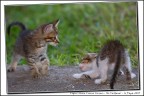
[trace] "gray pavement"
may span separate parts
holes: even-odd
[[[109,87],[109,79],[104,83],[100,85],[95,85],[94,83],[94,79],[83,78],[78,80],[72,77],[72,74],[77,73],[81,72],[80,71],[77,66],[66,66],[64,67],[50,66],[49,71],[49,75],[45,77],[43,77],[39,79],[33,79],[29,73],[29,69],[28,66],[24,65],[22,66],[18,66],[16,71],[14,72],[8,72],[7,75],[7,89],[8,93],[28,93],[47,92],[60,92],[79,91],[85,91],[94,92],[102,90],[110,90]],[[138,73],[138,69],[134,69],[133,71],[137,76],[137,77],[130,81],[126,81],[125,76],[119,76],[115,85],[115,90],[126,90],[139,89],[139,82]]]

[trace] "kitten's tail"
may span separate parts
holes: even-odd
[[[110,83],[110,88],[113,89],[114,89],[114,83],[116,82],[116,78],[121,64],[121,51],[119,51],[117,56],[116,63],[112,77]]]
[[[10,35],[10,30],[12,26],[17,25],[21,28],[21,31],[26,30],[26,26],[20,22],[12,22],[7,28],[8,35]]]

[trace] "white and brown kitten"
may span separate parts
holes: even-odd
[[[11,72],[16,70],[17,65],[19,61],[22,57],[25,57],[27,61],[30,66],[31,70],[31,73],[34,78],[40,77],[42,75],[46,75],[48,74],[48,70],[49,60],[47,54],[47,45],[49,44],[55,46],[59,43],[58,34],[58,26],[59,20],[57,20],[51,23],[45,24],[44,24],[40,26],[34,30],[30,30],[25,27],[21,22],[14,22],[9,25],[7,29],[9,35],[10,35],[10,31],[11,27],[15,26],[15,25],[19,26],[21,30],[20,34],[17,39],[15,44],[13,52],[12,61],[8,69],[8,72]]]
[[[112,89],[114,88],[114,84],[116,80],[116,77],[119,71],[120,72],[123,74],[124,74],[122,70],[124,66],[126,72],[127,80],[128,80],[137,76],[133,73],[132,74],[131,63],[130,58],[128,53],[121,43],[117,40],[109,40],[104,46],[99,53],[100,54],[93,53],[89,53],[84,57],[79,65],[80,70],[85,72],[74,74],[73,75],[74,78],[80,78],[84,75],[85,76],[89,76],[91,78],[96,78],[95,83],[96,84],[100,84],[106,81],[107,79],[108,72],[109,70],[113,70],[112,78],[111,79],[110,84],[110,88]]]

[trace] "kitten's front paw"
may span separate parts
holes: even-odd
[[[33,69],[31,69],[31,74],[33,78],[40,78],[41,76],[41,74],[37,71]]]
[[[132,73],[131,74],[131,79],[135,78],[136,76],[136,74]]]
[[[77,79],[81,78],[81,74],[73,74],[73,77]]]
[[[40,78],[41,76],[41,74],[40,73],[39,73],[32,74],[32,77],[35,78]]]
[[[100,79],[96,79],[95,82],[95,84],[101,84],[102,80]]]
[[[43,69],[39,72],[44,76],[47,76],[48,74],[48,69]]]

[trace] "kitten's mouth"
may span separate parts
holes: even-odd
[[[46,42],[52,43],[59,44],[59,41],[55,40],[56,41],[50,41],[49,39],[45,39]]]
[[[45,39],[46,42],[50,42],[49,39]]]
[[[53,42],[49,42],[47,43],[53,46],[57,46],[59,44],[54,42]]]
[[[85,69],[79,68],[81,72],[83,72],[91,70],[92,69]]]
[[[85,71],[80,69],[81,72],[85,72]]]
[[[85,72],[83,69],[79,68],[81,72]]]

